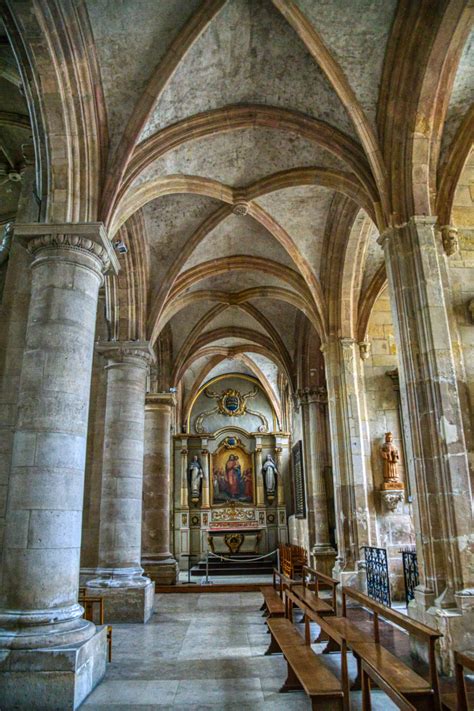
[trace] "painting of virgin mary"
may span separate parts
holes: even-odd
[[[222,451],[214,456],[212,471],[213,484],[212,488],[214,504],[224,503],[232,501],[243,503],[253,503],[253,477],[250,456],[244,451],[239,449],[238,452],[234,449],[230,454],[226,451]]]

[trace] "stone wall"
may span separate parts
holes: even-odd
[[[386,375],[398,367],[389,294],[387,288],[376,301],[368,325],[368,339],[371,345],[370,355],[364,362],[364,379],[370,447],[370,461],[373,483],[372,502],[376,512],[377,545],[388,550],[392,595],[394,599],[404,599],[404,587],[403,572],[400,547],[415,544],[409,488],[405,469],[398,389],[398,378]],[[379,492],[383,483],[383,464],[380,454],[380,448],[384,440],[385,432],[393,432],[394,442],[400,452],[399,475],[405,486],[405,500],[392,512],[386,509]]]
[[[459,250],[448,259],[448,279],[452,297],[451,332],[453,348],[456,354],[458,384],[460,397],[462,401],[463,423],[466,442],[468,449],[471,453],[471,461],[474,461],[474,433],[472,427],[472,411],[474,400],[474,230],[461,228],[459,232]]]

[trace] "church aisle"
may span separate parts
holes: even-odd
[[[270,640],[259,609],[262,599],[259,593],[199,593],[193,594],[162,594],[156,596],[156,612],[148,625],[126,624],[114,626],[113,662],[109,664],[105,679],[93,692],[81,707],[89,711],[111,709],[121,711],[138,708],[142,711],[154,709],[190,709],[194,711],[208,709],[270,709],[292,711],[309,709],[311,704],[303,692],[277,694],[286,676],[286,664],[281,656],[263,656]],[[374,699],[373,710],[396,708],[382,695],[380,701]],[[351,696],[352,709],[360,709],[360,692]],[[337,664],[337,655],[331,655],[327,663],[333,667]]]

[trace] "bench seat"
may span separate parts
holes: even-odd
[[[284,617],[285,611],[285,607],[284,603],[278,594],[272,586],[260,586],[260,591],[264,598],[264,604],[270,618],[275,617]]]
[[[378,673],[390,685],[410,701],[415,703],[416,708],[429,708],[433,706],[434,693],[431,684],[379,643],[353,640],[348,641],[348,646],[356,656],[362,659]]]
[[[313,611],[323,615],[325,614],[329,615],[334,614],[332,606],[327,602],[321,599],[306,587],[302,585],[297,585],[292,587],[292,592]]]
[[[271,619],[267,621],[273,639],[278,646],[286,659],[288,667],[288,676],[280,691],[285,692],[298,689],[303,689],[310,699],[312,704],[312,709],[325,709],[329,711],[343,709],[343,693],[341,683],[313,652],[289,620],[285,619]]]

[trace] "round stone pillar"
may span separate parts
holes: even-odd
[[[102,476],[102,492],[100,516],[99,555],[99,578],[89,582],[88,587],[109,587],[114,588],[145,587],[150,581],[144,576],[141,564],[141,537],[145,404],[146,383],[148,366],[152,356],[147,343],[134,342],[100,343],[98,349],[106,358],[107,387]]]
[[[143,535],[143,554],[142,563],[148,575],[156,584],[176,584],[178,566],[171,552],[170,537],[171,460],[171,431],[173,410],[176,405],[175,395],[168,393],[151,393],[146,396],[145,419],[144,495]]]
[[[101,224],[59,225],[16,225],[15,237],[24,243],[33,255],[31,294],[20,384],[17,418],[13,444],[3,557],[3,573],[0,596],[0,647],[21,649],[44,648],[68,644],[79,644],[94,636],[95,625],[82,619],[83,609],[77,602],[79,575],[85,457],[90,384],[98,293],[105,272],[116,260]]]

